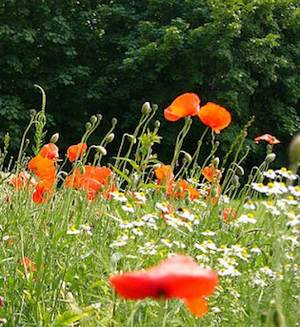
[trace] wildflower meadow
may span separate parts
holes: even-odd
[[[279,327],[300,326],[300,262],[299,258],[300,188],[297,172],[300,160],[300,140],[297,136],[290,145],[290,167],[276,166],[276,147],[281,141],[264,129],[254,141],[257,147],[265,147],[266,154],[264,162],[254,162],[252,170],[246,171],[244,164],[250,150],[244,146],[247,132],[256,121],[251,118],[231,144],[223,158],[218,155],[219,133],[225,133],[228,126],[235,123],[230,111],[212,102],[202,105],[196,93],[182,93],[165,109],[147,102],[142,105],[140,119],[134,131],[119,136],[115,130],[117,119],[113,119],[102,141],[97,144],[90,144],[90,136],[98,131],[105,117],[94,114],[87,123],[84,135],[64,153],[59,150],[59,134],[49,137],[46,133],[47,123],[45,111],[46,95],[39,86],[42,96],[42,107],[40,111],[31,111],[30,121],[21,141],[17,158],[9,158],[9,134],[1,148],[0,267],[0,326],[18,327],[41,326],[49,327],[70,326],[95,327],[132,326],[188,326],[274,326]],[[161,110],[169,124],[180,125],[181,129],[174,141],[173,158],[168,162],[161,162],[156,152],[157,146],[163,147],[163,140],[160,134],[160,123],[154,116]],[[194,154],[185,152],[185,139],[195,119],[206,126],[204,133],[194,140]],[[110,153],[110,142],[120,142],[117,153]],[[203,146],[210,147],[210,154],[204,158],[202,154]]]

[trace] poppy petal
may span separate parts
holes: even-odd
[[[199,297],[201,298],[195,298],[185,299],[184,301],[187,308],[191,313],[198,317],[201,317],[208,312],[209,307],[204,297]]]
[[[231,114],[224,108],[214,103],[210,102],[208,102],[205,106],[201,107],[199,112],[198,115],[201,121],[206,125],[212,128],[216,133],[220,133],[221,130],[225,128],[230,124],[231,120]]]
[[[171,105],[164,110],[164,115],[167,120],[172,121],[176,121],[181,118],[184,117],[189,116],[193,116],[198,114],[200,103],[200,98],[194,93],[184,93],[176,98],[171,104]]]

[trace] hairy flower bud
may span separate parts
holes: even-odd
[[[184,155],[185,160],[189,163],[192,161],[192,158],[190,154],[185,151],[181,150],[183,151],[181,151]]]
[[[50,139],[50,143],[56,143],[58,141],[59,137],[59,133],[55,133],[55,135],[54,133]]]
[[[215,166],[213,167],[218,167],[220,161],[218,157],[215,157],[212,162],[212,164]]]
[[[93,115],[90,117],[90,121],[93,125],[96,124],[97,120],[97,117],[94,115]]]
[[[154,124],[155,128],[158,129],[159,128],[161,124],[159,120],[156,120]]]
[[[87,131],[88,130],[92,127],[92,124],[89,122],[87,122],[85,126]]]
[[[107,153],[107,150],[102,146],[96,146],[95,148],[97,152],[103,155],[104,157]]]
[[[118,122],[117,118],[112,118],[111,122],[113,127],[116,126],[117,122]]]
[[[114,133],[110,133],[107,138],[106,140],[108,144],[109,143],[113,141],[115,137],[115,134]]]
[[[274,161],[276,157],[276,154],[274,153],[270,153],[266,156],[265,161],[268,163],[270,163]]]
[[[135,144],[136,142],[136,137],[135,139],[134,135],[132,135],[128,134],[127,136],[130,143],[131,143]]]
[[[300,163],[300,134],[299,134],[293,138],[289,146],[289,160],[292,165],[298,166]]]
[[[143,115],[147,114],[151,111],[151,107],[149,102],[145,102],[142,107],[141,110],[142,114],[145,114]]]
[[[238,165],[235,167],[237,167],[236,172],[238,176],[243,176],[244,175],[244,171],[243,167],[242,167]]]

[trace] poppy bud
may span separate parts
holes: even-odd
[[[160,122],[159,120],[156,120],[154,124],[154,126],[157,130],[159,128],[161,123]]]
[[[97,152],[105,156],[107,154],[107,150],[102,146],[97,146],[95,147]]]
[[[241,166],[237,165],[236,168],[237,166],[237,170],[236,171],[238,176],[243,176],[244,174],[244,170]]]
[[[276,154],[274,153],[269,153],[266,157],[265,161],[268,163],[270,163],[274,161],[276,157]]]
[[[93,115],[90,117],[90,121],[93,125],[96,124],[97,120],[97,117],[94,115]]]
[[[215,166],[213,167],[218,167],[220,161],[218,157],[215,157],[212,162],[212,164]]]
[[[87,131],[88,130],[91,128],[92,124],[89,122],[87,122],[85,126]]]
[[[153,168],[155,170],[160,168],[161,166],[162,165],[158,163],[154,165]]]
[[[147,114],[151,111],[150,103],[149,102],[145,102],[142,107],[141,110],[142,114],[146,115]]]
[[[55,135],[54,133],[50,139],[50,143],[56,143],[58,141],[59,137],[59,133],[55,133]]]
[[[300,134],[299,134],[295,137],[294,137],[290,144],[289,149],[289,158],[290,164],[296,169],[292,169],[296,172],[299,164],[300,164]]]
[[[31,109],[30,111],[30,115],[33,117],[34,115],[35,117],[36,111],[35,109]]]
[[[111,121],[113,128],[117,123],[117,118],[112,118],[112,121]]]
[[[130,142],[131,143],[135,144],[136,142],[136,137],[135,139],[134,135],[127,134],[128,139]]]
[[[30,140],[28,139],[26,139],[25,142],[27,145],[30,144]]]
[[[192,160],[192,158],[190,154],[185,151],[181,151],[184,155],[184,157],[189,164]]]
[[[107,138],[106,140],[108,144],[109,143],[112,142],[114,140],[115,134],[114,133],[110,133]]]

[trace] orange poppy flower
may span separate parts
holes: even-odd
[[[200,98],[194,93],[185,93],[175,98],[175,99],[171,104],[171,105],[164,110],[164,116],[167,120],[172,121],[176,121],[183,117],[190,116],[194,116],[198,114],[200,103]]]
[[[58,151],[59,151],[58,147],[53,143],[49,143],[45,145],[44,145],[41,150],[39,154],[43,157],[46,158],[53,159],[51,160],[57,161],[59,159],[59,155]]]
[[[170,165],[161,165],[160,167],[154,170],[155,172],[156,178],[165,183],[169,181],[174,179],[174,175],[172,171],[172,166]]]
[[[74,162],[77,158],[81,158],[86,151],[87,149],[87,144],[85,143],[78,143],[77,145],[73,145],[68,148],[67,151],[68,157],[70,162]]]
[[[231,114],[224,108],[214,103],[210,102],[207,103],[207,104],[200,108],[198,115],[201,121],[206,125],[210,127],[214,130],[214,132],[219,134],[221,130],[225,128],[230,124],[231,120]]]
[[[202,173],[206,179],[210,182],[214,181],[215,183],[217,179],[219,182],[222,176],[220,170],[216,169],[213,164],[208,165],[210,166],[205,167],[202,171]]]
[[[33,201],[37,204],[44,203],[48,202],[49,197],[53,194],[53,190],[51,186],[48,184],[44,182],[39,182],[36,186],[35,192],[33,192],[32,197]]]
[[[118,294],[124,298],[136,300],[148,297],[159,299],[163,297],[167,299],[172,298],[178,298],[184,300],[188,310],[192,313],[199,317],[203,315],[207,312],[208,308],[205,298],[213,293],[218,283],[218,278],[216,273],[212,270],[202,268],[192,259],[185,255],[175,255],[161,262],[158,266],[150,268],[144,271],[136,271],[119,274],[110,277],[110,282]]]
[[[279,140],[275,137],[269,134],[264,134],[260,136],[259,136],[254,139],[255,142],[257,143],[262,140],[267,141],[268,143],[273,145],[281,143],[280,140]]]
[[[194,199],[198,198],[200,195],[200,194],[197,189],[189,185],[188,182],[183,179],[181,179],[177,185],[175,190],[174,192],[174,196],[184,198],[188,190],[189,194],[189,198],[193,200]]]
[[[55,166],[55,165],[52,159],[42,157],[40,154],[29,161],[28,166],[30,170],[44,182],[51,186],[54,184],[56,175]]]
[[[12,175],[10,180],[10,184],[14,186],[16,190],[21,190],[26,186],[28,186],[29,191],[31,188],[32,187],[36,185],[37,183],[34,177],[29,174],[29,173],[25,171],[21,171],[18,175],[18,176],[14,174],[15,175]]]

